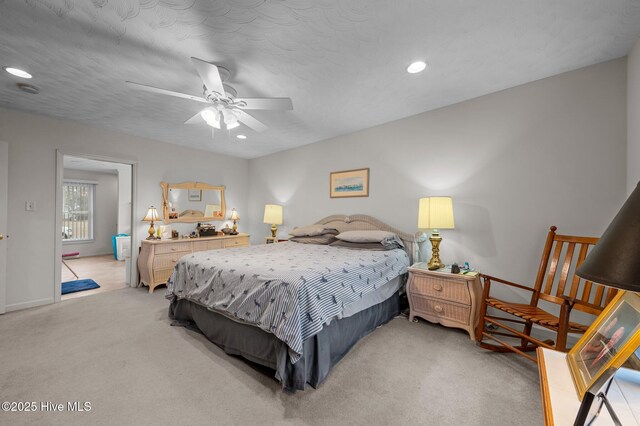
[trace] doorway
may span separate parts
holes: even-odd
[[[56,265],[55,299],[57,301],[94,295],[100,293],[122,289],[131,285],[135,253],[131,249],[132,235],[134,231],[132,224],[132,215],[134,200],[134,163],[109,159],[59,153],[58,159],[57,214],[59,227],[57,231],[60,242],[57,246]]]

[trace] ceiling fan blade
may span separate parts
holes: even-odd
[[[237,115],[238,120],[253,130],[257,132],[261,132],[266,131],[268,127],[256,119],[252,116],[242,110],[234,109],[234,113]]]
[[[206,122],[202,117],[201,113],[203,112],[201,111],[199,111],[199,112],[184,122],[184,124],[197,124],[206,123]]]
[[[249,110],[293,110],[292,100],[289,98],[236,98],[235,101],[238,102],[243,102],[247,105],[243,106],[238,106],[238,108]]]
[[[204,98],[196,96],[181,93],[159,88],[154,87],[142,84],[129,81],[126,81],[126,84],[133,88],[150,92],[155,93],[167,95],[192,100],[205,103],[210,102]]]
[[[216,92],[222,95],[225,95],[225,91],[222,82],[218,68],[216,65],[209,63],[197,58],[191,57],[192,62],[207,89],[211,91]]]

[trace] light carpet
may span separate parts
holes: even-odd
[[[0,316],[0,392],[2,401],[26,401],[63,403],[65,412],[0,413],[0,424],[190,424],[243,424],[370,425],[374,424],[441,425],[537,425],[543,424],[536,366],[514,355],[497,354],[477,348],[464,332],[424,322],[410,323],[404,318],[397,318],[360,341],[334,369],[321,388],[291,393],[282,391],[278,383],[261,369],[226,354],[199,334],[181,327],[170,327],[163,288],[150,295],[147,290],[128,288]],[[66,412],[68,401],[91,402],[91,411]]]

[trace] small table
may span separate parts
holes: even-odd
[[[482,288],[477,272],[466,274],[454,274],[440,270],[430,271],[425,263],[418,263],[410,267],[407,288],[410,310],[409,321],[417,321],[414,317],[420,317],[428,321],[446,326],[464,329],[469,333],[471,340],[475,340],[475,330],[478,322],[480,305],[482,293]]]
[[[568,354],[539,347],[537,349],[541,391],[544,414],[545,426],[573,425],[580,406],[580,402],[566,358]],[[614,377],[612,385],[607,394],[608,399],[623,425],[633,425],[640,414],[640,372],[621,367]],[[614,425],[613,421],[604,406],[600,414],[592,425]],[[594,406],[600,405],[597,398],[593,401]],[[588,417],[587,422],[592,418]]]

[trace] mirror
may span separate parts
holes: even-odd
[[[163,219],[164,223],[181,222],[196,222],[219,221],[224,220],[226,216],[226,208],[224,194],[224,186],[214,186],[199,182],[187,182],[176,184],[170,184],[166,182],[161,182],[161,186],[163,190]]]

